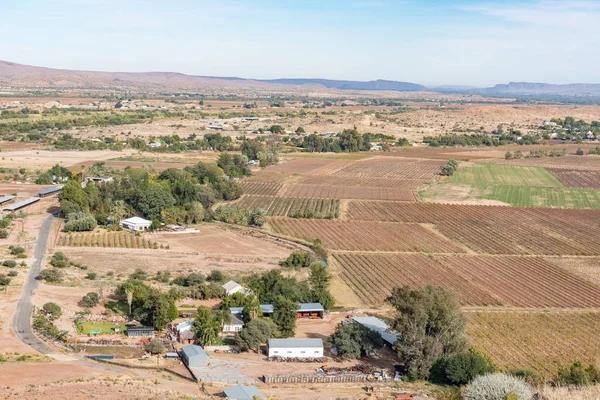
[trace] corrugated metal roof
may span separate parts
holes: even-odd
[[[273,305],[269,304],[261,304],[260,307],[262,312],[267,314],[271,314],[275,311]],[[230,313],[235,314],[241,314],[243,311],[243,307],[230,307]]]
[[[290,338],[286,339],[269,339],[268,344],[269,348],[322,348],[323,344],[322,339],[318,338]]]
[[[352,320],[370,329],[370,330],[378,332],[386,342],[390,344],[394,344],[397,340],[397,336],[394,332],[389,330],[389,327],[386,322],[376,317],[372,316],[360,317],[356,316],[351,318]]]
[[[208,356],[208,355],[201,346],[195,345],[186,345],[188,346],[184,346],[181,350],[188,358],[190,358],[196,355],[204,355]]]
[[[8,195],[6,196],[0,197],[0,204],[2,204],[16,198],[17,197],[12,195]]]
[[[62,186],[58,186],[51,188],[49,188],[39,192],[38,195],[42,196],[43,195],[49,194],[62,190],[64,185],[60,185]]]
[[[14,211],[26,206],[34,203],[40,200],[40,198],[38,197],[32,197],[17,203],[15,203],[3,209],[9,211]]]
[[[253,400],[256,396],[260,399],[265,399],[264,395],[255,387],[251,386],[239,385],[226,388],[223,390],[225,394],[228,399],[243,400]]]
[[[321,311],[319,312],[324,312],[324,307],[319,303],[302,303],[300,304],[299,305],[298,312],[316,312]]]

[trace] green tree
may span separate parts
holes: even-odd
[[[235,343],[240,349],[245,351],[249,350],[253,350],[258,353],[260,350],[260,346],[268,341],[268,339],[278,337],[279,335],[276,324],[271,319],[263,318],[250,320],[243,328],[235,339]]]
[[[213,314],[211,309],[201,305],[197,310],[197,315],[193,322],[193,327],[199,341],[204,346],[209,346],[215,343],[221,330],[221,321],[215,316]]]
[[[157,338],[155,338],[145,345],[144,349],[151,354],[159,354],[165,351],[165,348],[161,340]]]
[[[59,318],[62,314],[62,310],[60,306],[53,302],[47,302],[49,303],[45,303],[42,307],[42,310],[51,318],[49,319],[55,320]]]
[[[310,285],[313,290],[320,291],[327,290],[329,287],[331,279],[331,275],[328,270],[328,267],[319,262],[315,262],[309,265],[309,281]]]
[[[274,309],[272,320],[277,326],[281,336],[284,337],[293,337],[295,332],[297,311],[299,306],[297,302],[283,296],[278,296],[273,303]]]
[[[156,217],[160,217],[162,211],[170,207],[174,206],[176,202],[169,189],[158,185],[154,185],[148,189],[142,192],[142,193],[136,204],[136,208],[144,215],[151,218]]]
[[[74,206],[78,208],[77,212],[78,211],[87,211],[88,207],[88,203],[86,193],[82,188],[80,182],[76,180],[69,180],[63,187],[61,192],[58,197],[62,208],[64,202],[68,202],[69,206]]]
[[[473,352],[462,352],[443,357],[434,364],[431,373],[432,380],[439,383],[461,386],[465,385],[473,380],[477,376],[494,372],[494,366],[483,356]]]
[[[391,296],[387,299],[398,313],[391,327],[400,334],[395,346],[399,358],[404,361],[408,369],[409,376],[415,379],[428,379],[431,368],[435,361],[444,356],[464,351],[466,347],[465,331],[466,321],[460,310],[460,304],[454,295],[441,287],[427,286],[421,289],[413,289],[407,286],[393,288]]]
[[[39,273],[39,278],[49,283],[57,283],[61,282],[64,278],[64,274],[59,270],[55,268],[46,268]]]
[[[346,323],[338,325],[335,332],[326,339],[326,343],[333,348],[334,346],[339,356],[345,359],[358,359],[374,350],[382,347],[384,343],[380,334],[364,326],[357,323]]]
[[[81,305],[85,307],[92,308],[96,306],[100,301],[100,297],[98,293],[94,292],[90,292],[83,296],[81,300],[80,301]]]

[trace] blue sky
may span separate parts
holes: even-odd
[[[172,71],[198,75],[251,77],[256,78],[311,77],[360,80],[389,79],[432,85],[446,84],[486,86],[513,81],[528,81],[558,83],[600,83],[600,1],[440,1],[380,0],[248,0],[244,1],[224,0],[0,0],[0,59],[21,63],[59,68],[118,71]]]

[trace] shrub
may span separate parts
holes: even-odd
[[[467,384],[477,376],[489,373],[494,372],[494,368],[486,358],[479,354],[471,352],[463,352],[441,358],[432,368],[432,379],[440,383],[447,383],[461,386]]]
[[[97,273],[91,272],[86,275],[86,279],[93,280],[95,280],[97,277]]]
[[[206,279],[207,281],[216,282],[222,282],[225,280],[225,276],[224,275],[221,271],[217,270],[212,270]]]
[[[464,396],[465,400],[505,400],[509,399],[520,400],[530,400],[532,396],[532,387],[519,378],[511,375],[499,373],[491,374],[481,375],[477,377],[468,385],[464,388]]]
[[[28,257],[27,254],[23,253],[20,253],[15,256],[19,259],[24,259]]]
[[[11,280],[12,279],[6,276],[8,275],[0,274],[0,286],[7,286],[10,284]]]
[[[25,253],[25,249],[23,247],[19,247],[9,246],[10,254],[13,255],[18,256],[19,254],[23,254]]]
[[[0,229],[0,239],[4,239],[8,237],[8,231],[5,229]]]
[[[198,285],[204,282],[205,278],[202,274],[198,273],[191,273],[187,276],[186,281],[186,286],[193,286]]]
[[[9,268],[13,268],[16,267],[17,264],[15,260],[7,260],[3,261],[2,265]]]
[[[157,354],[161,353],[165,351],[165,348],[162,342],[157,338],[155,338],[145,345],[145,351],[146,351],[152,354]]]
[[[575,154],[579,156],[585,155],[584,154],[584,152],[582,148],[581,147],[577,147],[579,148],[577,149]]]
[[[598,372],[595,366],[591,364],[585,368],[580,361],[576,361],[567,368],[563,368],[559,369],[557,378],[555,382],[560,385],[577,386],[586,386],[594,384],[598,381]]]
[[[47,315],[51,317],[51,319],[55,319],[59,318],[62,314],[62,310],[60,306],[53,302],[48,302],[43,305],[42,309]]]
[[[68,266],[69,262],[68,258],[61,252],[56,252],[52,257],[50,261],[50,265],[57,268],[64,268]]]
[[[90,292],[83,296],[80,302],[82,306],[90,308],[94,307],[98,304],[100,300],[100,296],[95,292]]]
[[[299,270],[302,268],[308,267],[314,260],[314,257],[310,253],[302,252],[292,252],[288,257],[288,258],[281,262],[281,266],[292,269]]]
[[[8,274],[9,277],[14,277],[18,275],[18,272],[16,271],[9,271]]]
[[[55,268],[49,268],[42,270],[39,275],[39,278],[46,281],[48,283],[57,283],[61,282],[64,278],[64,274],[59,270]]]
[[[96,218],[92,215],[87,213],[81,212],[75,212],[67,215],[67,221],[64,226],[65,231],[69,232],[74,231],[90,231],[94,229],[97,225]]]
[[[141,280],[141,281],[149,279],[148,278],[148,273],[140,268],[137,268],[130,276],[131,279]]]

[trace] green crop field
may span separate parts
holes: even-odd
[[[460,167],[453,176],[446,180],[447,183],[472,185],[498,185],[521,186],[550,187],[564,187],[564,185],[553,175],[544,168],[538,167],[525,167],[505,165],[483,164],[475,164],[471,167]]]
[[[453,176],[446,179],[423,190],[419,194],[423,200],[436,202],[457,201],[490,200],[502,202],[514,206],[535,207],[580,208],[600,209],[600,190],[567,188],[554,176],[544,168],[485,164],[476,164],[471,167],[460,167]]]

